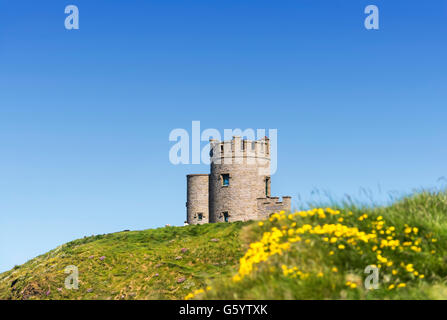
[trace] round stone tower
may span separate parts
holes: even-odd
[[[270,147],[268,138],[254,141],[248,140],[243,140],[239,137],[235,136],[231,141],[224,141],[210,140],[210,146],[211,166],[209,178],[209,222],[219,222],[244,221],[258,218],[258,199],[263,198],[270,197]]]
[[[186,204],[187,210],[187,222],[190,224],[201,224],[209,222],[209,179],[209,174],[191,174],[187,176],[187,200]]]

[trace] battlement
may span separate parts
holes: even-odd
[[[210,154],[211,162],[218,163],[234,163],[243,162],[243,159],[247,159],[246,161],[250,162],[250,158],[253,162],[265,160],[264,161],[270,161],[270,142],[267,137],[257,140],[253,140],[243,139],[239,136],[233,136],[233,139],[228,141],[219,141],[214,139],[210,139]]]
[[[257,198],[258,218],[260,219],[264,219],[268,218],[269,214],[274,212],[287,211],[291,210],[291,196],[283,196],[281,202],[278,197],[273,197]]]

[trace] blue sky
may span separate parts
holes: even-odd
[[[296,1],[237,0],[141,1],[12,1],[2,0],[0,7],[0,271],[5,271],[74,238],[129,229],[145,229],[169,224],[180,225],[185,220],[186,173],[207,173],[207,165],[172,165],[169,161],[169,133],[177,127],[191,131],[191,121],[200,120],[202,129],[253,128],[278,129],[278,170],[272,179],[272,194],[291,195],[296,207],[299,199],[313,199],[312,190],[326,190],[338,198],[348,194],[358,198],[361,188],[372,190],[377,201],[387,200],[389,192],[407,193],[417,188],[440,187],[447,170],[447,40],[447,1]],[[380,12],[380,30],[364,29],[364,8],[370,4],[378,5]],[[80,29],[69,31],[64,28],[65,5],[76,4],[80,12]]]

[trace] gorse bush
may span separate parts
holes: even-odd
[[[245,254],[240,260],[238,271],[231,280],[217,281],[205,290],[199,290],[190,294],[185,298],[266,299],[333,299],[346,298],[350,299],[401,298],[446,298],[444,282],[447,275],[445,240],[447,227],[447,198],[445,192],[433,193],[426,192],[400,201],[391,206],[366,209],[352,208],[314,208],[310,210],[291,213],[282,212],[274,214],[266,221],[262,221],[251,228],[255,239],[249,246]],[[364,281],[372,268],[378,268],[378,289],[365,288]]]

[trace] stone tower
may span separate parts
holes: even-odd
[[[201,224],[209,222],[209,175],[207,174],[191,174],[187,176],[187,201],[186,205],[187,209],[187,220],[189,224]]]
[[[239,137],[234,137],[233,140],[225,142],[211,141],[211,170],[209,184],[210,222],[239,221],[254,219],[258,219],[257,208],[257,198],[262,198],[270,195],[269,191],[270,187],[270,164],[269,145],[268,140],[264,139],[259,141],[247,141],[243,140]]]
[[[271,213],[283,210],[290,211],[291,207],[291,198],[284,195],[282,203],[278,197],[271,197],[270,156],[270,145],[268,137],[258,140],[243,140],[236,135],[231,141],[224,141],[210,140],[210,152],[211,162],[209,175],[187,175],[187,221],[191,224],[253,220],[266,218]]]

